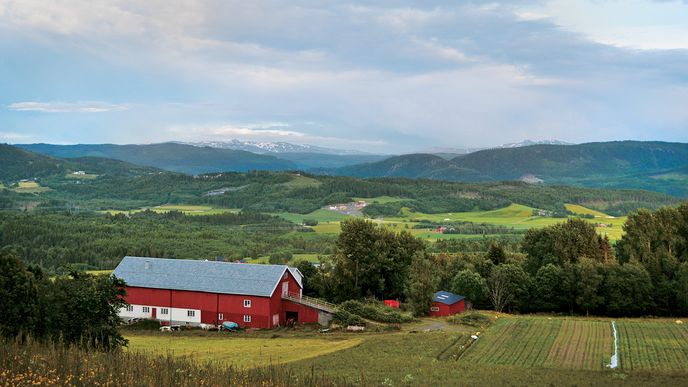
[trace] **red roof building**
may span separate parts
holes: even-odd
[[[430,309],[430,315],[435,317],[452,315],[464,312],[465,310],[465,297],[445,291],[439,291],[435,293]]]
[[[289,320],[302,323],[328,323],[331,315],[326,304],[314,307],[307,297],[302,297],[302,276],[298,270],[284,265],[267,265],[234,263],[210,261],[135,257],[125,257],[112,274],[126,282],[126,300],[129,305],[118,313],[122,319],[140,318],[155,319],[166,325],[195,325],[206,324],[219,325],[226,321],[236,322],[240,327],[271,328],[283,325]]]

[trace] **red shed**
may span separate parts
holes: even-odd
[[[465,297],[445,291],[437,291],[434,295],[430,310],[430,316],[447,316],[463,312],[465,309]]]
[[[396,300],[384,300],[384,304],[392,308],[399,308],[400,306],[400,302]]]
[[[281,265],[246,264],[210,261],[136,257],[125,257],[112,274],[126,282],[128,308],[120,309],[119,317],[157,319],[164,324],[177,325],[220,324],[225,321],[233,321],[243,327],[270,328],[284,324],[289,318],[302,323],[322,322],[327,319],[322,308],[313,308],[313,302],[302,296],[302,275],[297,269]]]

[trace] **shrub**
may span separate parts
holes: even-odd
[[[159,321],[150,319],[143,319],[131,324],[124,327],[124,329],[129,330],[159,330],[161,325]]]
[[[358,315],[351,313],[344,309],[340,308],[333,314],[333,320],[343,326],[354,325],[359,325],[366,326],[365,321]]]
[[[475,327],[485,327],[490,325],[491,321],[490,317],[484,314],[476,312],[467,313],[455,315],[450,318],[449,322],[456,324],[460,324],[467,325]]]
[[[304,219],[303,222],[304,225],[307,226],[311,226],[311,227],[319,225],[318,224],[318,220],[312,219]]]
[[[340,309],[343,309],[351,313],[373,321],[385,323],[400,323],[414,321],[411,316],[404,314],[397,310],[384,305],[382,305],[375,303],[365,303],[354,300],[350,300],[340,304]]]

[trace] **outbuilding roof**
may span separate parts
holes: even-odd
[[[464,299],[465,297],[446,291],[439,291],[434,294],[433,298],[433,302],[437,302],[445,304],[450,305],[454,304]]]
[[[208,292],[213,293],[246,295],[270,297],[273,293],[283,275],[289,268],[285,265],[246,264],[199,260],[175,259],[125,256],[112,274],[124,280],[128,286],[162,289],[167,289]]]

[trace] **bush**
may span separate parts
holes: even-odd
[[[290,252],[277,252],[270,255],[268,260],[270,264],[285,264],[290,261],[293,257],[293,254]]]
[[[307,226],[311,226],[311,227],[319,225],[318,224],[318,220],[312,219],[304,219],[303,222],[304,225]]]
[[[343,326],[353,325],[366,326],[365,321],[358,315],[351,313],[344,309],[340,308],[333,314],[333,320],[339,324]]]
[[[389,323],[400,323],[413,321],[413,317],[403,314],[397,310],[384,305],[369,303],[364,303],[354,300],[350,300],[340,304],[340,309],[346,310],[348,312],[376,322]]]
[[[456,324],[460,324],[467,325],[475,327],[485,327],[491,325],[491,320],[489,316],[481,313],[475,312],[467,313],[455,315],[450,318],[449,322]]]
[[[124,329],[129,330],[151,330],[155,331],[159,329],[161,325],[159,321],[150,319],[143,319],[131,324],[124,327]]]

